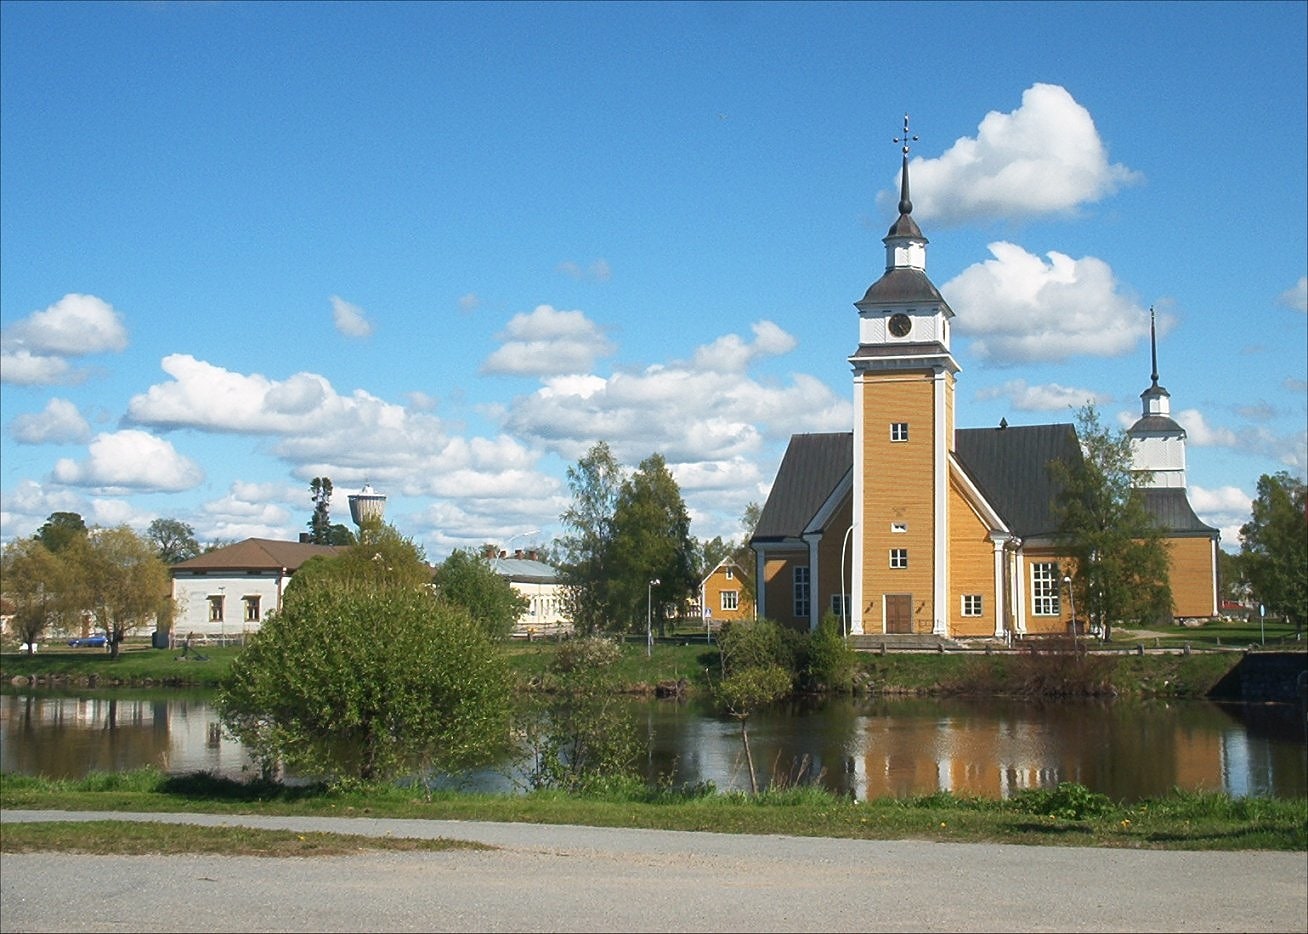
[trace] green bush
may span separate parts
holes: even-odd
[[[1061,782],[1054,788],[1027,789],[1013,796],[1009,802],[1010,809],[1023,813],[1038,814],[1068,820],[1086,820],[1104,816],[1113,812],[1115,806],[1107,796],[1093,791],[1078,783]]]
[[[826,614],[818,628],[807,637],[806,641],[801,682],[806,689],[849,694],[853,689],[855,674],[858,668],[858,656],[841,633],[839,621],[831,614]]]

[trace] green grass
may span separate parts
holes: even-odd
[[[373,837],[338,833],[271,830],[232,826],[214,827],[163,822],[105,821],[37,821],[5,824],[0,839],[0,852],[11,853],[46,851],[124,855],[203,853],[237,856],[279,857],[300,857],[350,855],[366,850],[416,851],[487,850],[495,848],[475,842],[436,838]]]
[[[225,814],[319,815],[474,820],[867,839],[905,839],[1187,850],[1231,850],[1254,849],[1308,851],[1308,800],[1238,799],[1222,794],[1180,792],[1125,806],[1073,783],[1025,792],[1006,800],[940,794],[859,802],[807,785],[779,788],[756,796],[701,787],[692,789],[644,788],[603,797],[577,797],[554,792],[508,795],[424,791],[392,786],[344,791],[321,787],[286,787],[270,783],[238,782],[203,773],[175,777],[148,769],[128,773],[98,774],[74,781],[7,775],[0,789],[0,806],[9,809],[63,809],[79,811],[198,812]],[[77,834],[50,834],[48,848],[71,846]],[[7,843],[13,824],[3,827]]]

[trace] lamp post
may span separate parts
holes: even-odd
[[[1074,594],[1072,586],[1073,582],[1071,576],[1064,576],[1063,581],[1067,588],[1071,612],[1071,622],[1073,639],[1077,639],[1077,633]]]
[[[842,543],[841,566],[841,603],[842,635],[848,638],[848,593],[845,582],[846,550],[854,527],[851,523],[846,532]]]
[[[656,578],[649,580],[647,588],[647,657],[651,657],[653,641],[652,632],[652,587],[660,584],[660,580]]]

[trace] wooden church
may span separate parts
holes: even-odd
[[[1009,640],[1027,635],[1066,633],[1071,630],[1070,558],[1059,550],[1054,502],[1057,490],[1049,462],[1081,458],[1080,442],[1072,423],[956,429],[956,384],[960,368],[951,350],[952,309],[926,274],[926,239],[911,215],[906,124],[898,217],[885,238],[886,270],[857,303],[858,345],[851,357],[855,413],[852,431],[793,435],[753,535],[758,615],[800,628],[814,628],[829,611],[854,635],[908,634]],[[1137,471],[1149,473],[1142,492],[1168,547],[1174,617],[1205,618],[1217,615],[1217,531],[1196,517],[1185,490],[1185,431],[1170,417],[1168,393],[1158,384],[1156,344],[1153,340],[1153,384],[1142,394],[1143,414],[1129,431]]]

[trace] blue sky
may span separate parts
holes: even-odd
[[[780,3],[760,4],[2,3],[0,17],[0,539],[31,535],[52,511],[78,511],[91,523],[144,527],[157,516],[189,522],[202,542],[295,537],[310,518],[309,480],[334,480],[333,518],[349,523],[347,496],[367,482],[388,495],[387,519],[439,561],[455,547],[549,542],[570,499],[565,469],[600,439],[627,465],[661,452],[680,483],[698,537],[738,537],[745,505],[762,502],[791,433],[850,429],[857,300],[885,268],[881,239],[894,218],[902,116],[911,113],[913,213],[929,240],[928,273],[954,307],[959,427],[1066,422],[1089,400],[1113,426],[1133,422],[1150,375],[1149,307],[1158,312],[1160,380],[1187,435],[1191,502],[1232,549],[1262,473],[1305,474],[1308,377],[1305,3]]]

